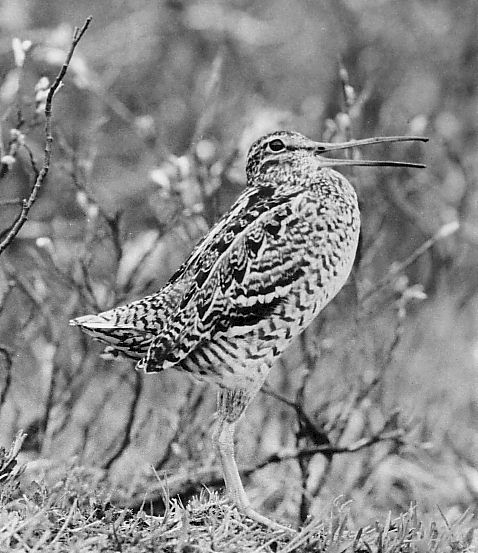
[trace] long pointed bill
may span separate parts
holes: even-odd
[[[366,160],[338,159],[326,158],[321,156],[317,156],[321,167],[351,166],[377,166],[398,167],[421,168],[426,168],[426,165],[417,163],[394,161],[381,160],[377,161],[373,160]]]
[[[411,136],[391,136],[389,137],[375,137],[339,143],[327,143],[315,142],[316,150],[318,154],[334,151],[369,145],[384,143],[403,142],[410,142],[414,141],[425,142],[429,140],[427,137]]]
[[[321,167],[352,166],[381,166],[398,167],[421,168],[425,168],[425,165],[416,163],[393,161],[383,161],[356,159],[358,160],[348,159],[335,159],[322,157],[322,154],[329,152],[364,146],[384,143],[409,142],[415,141],[424,142],[428,141],[428,137],[410,136],[392,136],[388,137],[376,137],[339,143],[326,143],[316,142],[314,147],[315,151],[320,159],[320,163]]]

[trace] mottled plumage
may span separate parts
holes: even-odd
[[[249,507],[235,467],[231,449],[234,424],[265,379],[273,361],[341,289],[349,275],[355,255],[359,236],[360,218],[356,193],[345,177],[329,167],[339,165],[390,165],[417,166],[405,163],[332,160],[319,155],[324,152],[378,142],[419,139],[412,137],[373,139],[341,144],[327,144],[314,142],[297,133],[280,131],[261,138],[252,145],[247,158],[247,187],[230,209],[193,251],[186,261],[159,292],[126,305],[99,314],[81,317],[71,322],[108,345],[107,353],[122,354],[137,360],[137,368],[153,373],[173,366],[220,386],[219,403],[220,417],[216,439],[224,469],[227,488],[239,507],[261,522],[271,523]]]

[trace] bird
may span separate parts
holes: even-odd
[[[426,137],[406,136],[377,137],[343,142],[317,142],[295,131],[281,130],[262,136],[251,145],[246,160],[246,187],[232,206],[193,250],[188,258],[158,292],[121,306],[96,314],[81,316],[69,322],[107,345],[104,353],[123,356],[136,360],[136,369],[152,374],[173,367],[194,377],[217,385],[217,417],[212,438],[222,467],[226,491],[238,510],[254,521],[275,530],[290,529],[254,510],[243,487],[234,454],[234,431],[246,408],[263,384],[273,364],[295,337],[303,331],[344,286],[354,263],[360,232],[360,213],[356,191],[347,178],[333,168],[348,166],[385,166],[423,168],[422,164],[405,162],[325,157],[330,152],[388,142],[427,141]]]

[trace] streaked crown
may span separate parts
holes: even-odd
[[[303,135],[297,132],[283,130],[271,133],[264,136],[255,141],[251,146],[247,156],[246,171],[248,183],[271,166],[279,164],[285,164],[305,155],[310,155],[315,143]]]

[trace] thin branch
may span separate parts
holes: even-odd
[[[0,411],[3,406],[5,402],[11,384],[12,376],[11,372],[12,364],[12,354],[10,350],[4,346],[0,346],[0,354],[4,357],[5,363],[5,369],[4,371],[5,375],[5,379],[3,388],[0,394]]]
[[[48,174],[51,160],[53,136],[52,135],[52,101],[55,94],[62,84],[62,81],[65,76],[72,57],[76,47],[86,31],[90,24],[92,19],[90,15],[86,20],[82,28],[75,28],[71,46],[64,63],[49,90],[45,105],[45,144],[43,165],[37,176],[29,197],[23,203],[21,211],[17,218],[6,235],[0,243],[0,256],[14,239],[26,221],[30,210],[35,201],[42,186]]]
[[[18,471],[23,469],[19,468],[17,457],[22,447],[24,441],[27,436],[21,429],[17,434],[15,439],[8,453],[2,448],[3,452],[0,458],[0,481],[4,482],[12,475],[16,472],[18,475]]]
[[[55,397],[58,386],[58,383],[61,370],[61,365],[55,360],[55,356],[58,349],[59,344],[58,342],[54,344],[54,354],[52,360],[52,366],[46,401],[42,418],[39,422],[39,434],[41,441],[41,452],[44,456],[48,454],[51,441],[48,437],[49,424],[52,412],[55,402]]]
[[[22,200],[19,198],[14,198],[10,199],[0,200],[0,207],[13,206],[23,205],[22,204]]]
[[[296,392],[295,401],[296,405],[304,405],[305,397],[305,390],[311,375],[315,367],[315,360],[309,350],[305,332],[300,337],[301,343],[301,347],[303,358],[303,367],[299,385]],[[307,484],[309,477],[309,470],[310,458],[299,458],[298,463],[301,475],[301,495],[299,511],[299,519],[301,523],[304,523],[309,513],[310,507],[310,497],[308,493]],[[296,448],[299,449],[304,439],[308,437],[310,427],[302,422],[300,415],[296,409],[296,415],[298,426],[295,435],[295,440]],[[313,431],[316,428],[312,427]]]
[[[174,432],[169,439],[161,457],[154,465],[153,470],[160,471],[170,459],[174,449],[174,445],[182,441],[187,443],[191,435],[195,432],[194,417],[197,413],[203,399],[205,390],[203,388],[198,391],[196,383],[191,383],[188,390],[184,401],[177,412],[178,423]]]
[[[260,391],[265,394],[283,403],[295,411],[301,422],[303,430],[313,441],[317,445],[330,444],[330,441],[323,429],[319,429],[317,426],[304,410],[302,406],[294,401],[282,395],[271,388],[266,383]]]
[[[406,432],[404,428],[399,428],[389,431],[381,431],[367,437],[358,440],[351,444],[342,446],[338,445],[323,445],[296,451],[285,451],[272,454],[259,463],[251,467],[243,469],[243,473],[247,476],[271,464],[282,462],[284,461],[312,457],[319,453],[337,454],[354,453],[372,446],[378,443],[386,441],[402,441]]]
[[[254,465],[239,467],[240,476],[246,478],[269,465],[286,461],[312,457],[319,453],[323,454],[327,453],[332,455],[354,453],[382,442],[391,441],[405,443],[404,437],[406,433],[405,429],[401,428],[388,431],[383,428],[371,436],[356,441],[348,445],[341,446],[325,445],[299,450],[285,450],[270,455],[260,462]],[[177,475],[177,471],[166,479],[171,496],[180,495],[187,495],[197,493],[198,487],[210,488],[223,485],[222,471],[218,466],[206,468],[200,468],[185,474]],[[145,502],[155,501],[161,497],[156,489],[151,490],[146,494],[142,494],[140,503]],[[129,503],[128,507],[133,508],[137,505],[134,500]]]
[[[4,153],[4,149],[3,144],[1,149],[2,153],[0,159],[0,180],[7,176],[11,168],[15,162],[19,151],[24,142],[24,135],[19,131],[20,122],[15,129],[11,129],[10,134],[10,139],[8,145],[8,149],[7,154]]]
[[[2,139],[3,133],[2,125],[2,121],[0,118],[0,159],[2,159],[5,154],[5,149],[4,144]]]
[[[34,176],[35,179],[38,179],[40,171],[37,166],[36,160],[34,158],[33,152],[29,146],[24,142],[22,145],[25,150],[27,151]]]
[[[434,235],[424,242],[403,261],[401,262],[392,263],[389,270],[386,275],[373,285],[371,289],[363,293],[360,299],[362,303],[370,298],[389,284],[401,273],[427,251],[434,246],[436,242],[453,234],[458,230],[460,226],[458,222],[456,221],[443,225]]]
[[[135,371],[135,378],[133,394],[133,398],[130,406],[128,419],[123,433],[123,437],[119,447],[115,453],[103,464],[102,468],[108,470],[112,465],[123,453],[130,444],[131,440],[131,433],[136,414],[137,409],[142,390],[143,379],[141,374]]]
[[[347,141],[353,139],[353,134],[351,126],[352,122],[350,114],[352,108],[355,102],[355,91],[352,85],[350,84],[349,75],[341,57],[338,58],[339,71],[339,78],[341,86],[342,98],[343,106],[342,111],[347,117],[343,119],[343,130]],[[347,156],[351,154],[348,152]]]
[[[224,56],[222,52],[219,52],[213,61],[209,76],[206,82],[204,97],[204,104],[192,135],[189,151],[191,152],[195,147],[197,142],[201,137],[209,124],[217,106],[216,100],[219,87]]]
[[[100,401],[93,405],[90,410],[88,419],[81,425],[80,432],[82,439],[81,443],[77,449],[77,453],[83,460],[88,444],[88,442],[94,426],[101,425],[101,419],[110,402],[110,401],[114,394],[128,379],[127,374],[123,372],[118,375],[116,382],[112,380],[106,389]],[[101,372],[105,368],[107,361],[102,359],[102,363],[99,368],[98,365],[95,369],[96,373],[100,368]],[[64,426],[68,423],[67,419]]]
[[[4,262],[3,268],[8,277],[14,282],[18,289],[24,293],[25,295],[35,307],[35,312],[41,315],[45,322],[51,330],[52,335],[54,335],[54,327],[52,323],[55,319],[48,304],[41,298],[27,279],[21,274],[8,262]]]
[[[3,288],[3,290],[0,290],[0,316],[3,311],[5,307],[5,304],[10,293],[15,287],[16,283],[13,279],[9,278],[8,279]]]
[[[458,202],[457,209],[458,216],[461,222],[465,221],[471,210],[471,199],[477,187],[477,183],[469,166],[465,162],[461,153],[455,148],[449,140],[443,140],[443,144],[449,160],[457,166],[461,172],[465,183],[464,191]]]
[[[123,255],[120,233],[120,221],[121,213],[119,212],[111,216],[97,201],[93,194],[88,189],[86,184],[88,177],[83,169],[81,181],[79,177],[80,167],[78,156],[78,152],[69,146],[64,138],[59,143],[60,147],[67,153],[71,160],[71,169],[67,170],[73,184],[78,191],[85,195],[88,204],[92,205],[104,219],[108,226],[110,231],[115,253],[116,261],[118,265]],[[88,159],[88,165],[93,166],[93,159]],[[96,155],[95,151],[92,155]]]
[[[59,542],[60,538],[65,531],[66,531],[70,524],[72,520],[74,515],[78,508],[78,498],[75,498],[68,514],[64,522],[59,530],[51,541],[49,542],[48,546],[49,550],[53,544]]]
[[[138,281],[138,276],[142,268],[142,267],[146,266],[148,262],[159,245],[164,236],[165,235],[158,234],[158,236],[154,239],[150,245],[142,254],[131,271],[127,279],[122,286],[122,293],[119,294],[116,299],[120,301],[128,297],[131,292],[134,288],[134,283]]]

